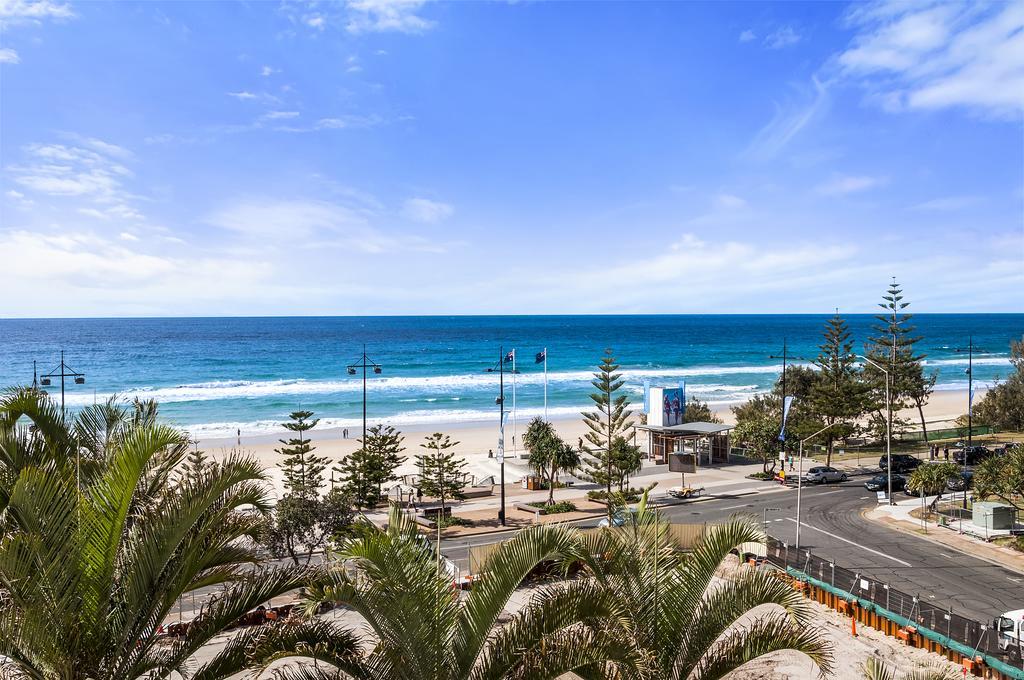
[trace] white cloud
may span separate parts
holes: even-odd
[[[739,37],[739,41],[743,43],[749,42],[755,40],[757,36],[753,30],[747,29],[740,33]]]
[[[260,75],[263,77],[268,77],[275,74],[281,71],[265,64],[260,71]]]
[[[253,100],[258,98],[257,95],[248,91],[240,91],[238,92],[228,92],[226,95],[240,100]]]
[[[46,0],[0,0],[0,25],[23,23],[38,23],[47,19],[61,20],[74,18],[76,15],[68,4]]]
[[[775,102],[775,112],[771,121],[758,131],[745,153],[754,158],[765,160],[773,158],[785,148],[795,136],[799,134],[804,128],[827,109],[829,101],[827,85],[812,77],[810,87],[799,89],[792,98],[783,104]]]
[[[1024,4],[1017,2],[983,4],[930,1],[910,3],[893,1],[856,6],[845,16],[846,24],[858,30],[847,49],[836,57],[836,63],[844,76],[861,80],[869,90],[869,98],[892,110],[909,108],[926,109],[964,107],[988,116],[1018,119],[1024,106]]]
[[[307,15],[304,20],[306,25],[320,31],[324,30],[326,24],[326,20],[324,16],[320,14]]]
[[[783,26],[769,34],[765,37],[764,44],[771,49],[779,49],[793,45],[801,40],[801,36],[790,26]]]
[[[866,176],[838,176],[818,186],[816,190],[820,194],[828,196],[839,196],[864,191],[880,185],[885,181],[881,178]]]
[[[734,210],[743,208],[747,206],[747,201],[739,196],[723,192],[716,195],[714,201],[717,207],[729,210]]]
[[[966,195],[964,196],[951,196],[934,199],[920,203],[911,207],[912,210],[921,211],[932,211],[939,212],[960,210],[980,203],[982,199],[978,196]]]
[[[450,217],[454,212],[454,208],[449,204],[424,198],[412,198],[405,201],[402,210],[402,214],[409,219],[420,222],[427,223],[436,223],[444,220]]]
[[[20,63],[20,58],[17,52],[11,48],[0,48],[0,63],[15,64]]]
[[[131,152],[124,148],[98,139],[67,135],[77,141],[78,145],[54,144],[31,144],[24,148],[25,161],[9,167],[13,181],[24,189],[49,196],[84,200],[89,204],[77,206],[79,214],[106,219],[112,218],[138,222],[144,218],[132,205],[136,198],[124,184],[133,177],[132,171],[121,162],[132,157]]]
[[[378,32],[399,32],[413,34],[423,33],[434,27],[436,22],[423,18],[416,13],[425,4],[425,0],[348,0],[346,6],[348,13],[347,30],[351,33]]]
[[[275,120],[290,119],[298,117],[301,113],[297,111],[270,111],[263,115],[263,118],[270,120]]]

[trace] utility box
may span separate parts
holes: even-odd
[[[994,502],[974,502],[973,507],[973,513],[972,520],[975,525],[990,530],[1010,530],[1014,529],[1015,509],[1011,506]]]

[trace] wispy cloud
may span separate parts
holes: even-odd
[[[728,193],[723,192],[716,195],[714,199],[714,202],[717,207],[729,210],[734,210],[743,208],[747,206],[747,201],[741,197]]]
[[[277,73],[280,73],[280,69],[276,69],[268,65],[264,65],[259,72],[262,77],[269,77]]]
[[[816,189],[819,194],[830,196],[841,196],[864,191],[879,186],[885,182],[884,178],[865,176],[860,176],[840,175],[819,185]]]
[[[964,196],[951,196],[938,198],[920,203],[911,207],[912,210],[921,211],[932,211],[936,212],[955,211],[976,205],[982,201],[980,196],[966,195]]]
[[[797,43],[801,40],[801,36],[790,26],[784,26],[777,29],[766,36],[764,42],[765,46],[771,49],[779,49],[793,45]]]
[[[871,98],[892,111],[907,108],[936,109],[961,106],[986,115],[1018,120],[1024,107],[1024,4],[1017,2],[983,4],[930,1],[911,3],[890,1],[854,6],[845,17],[846,24],[857,31],[848,48],[837,56],[836,63],[845,76],[859,80],[868,88]]]
[[[741,32],[739,36],[739,42],[744,43],[753,41],[757,38],[756,33],[752,30],[748,29]]]
[[[20,63],[20,58],[17,52],[11,48],[0,48],[0,63],[15,64]]]
[[[425,5],[425,0],[349,0],[346,4],[348,15],[347,30],[351,33],[380,32],[397,32],[413,34],[423,33],[434,27],[437,23],[418,15],[419,10]]]
[[[766,160],[774,157],[813,120],[825,110],[828,104],[828,90],[825,84],[813,76],[808,87],[798,87],[788,101],[775,103],[775,114],[769,123],[759,130],[745,153],[755,159]]]
[[[402,210],[402,214],[409,219],[420,222],[427,223],[436,223],[444,220],[451,216],[454,212],[454,208],[449,204],[424,198],[412,198],[405,201]]]
[[[0,26],[22,23],[38,23],[48,19],[70,19],[76,16],[69,4],[47,0],[1,0],[0,5]]]

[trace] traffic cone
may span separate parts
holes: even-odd
[[[851,628],[852,636],[857,638],[856,619],[855,615],[851,615]]]

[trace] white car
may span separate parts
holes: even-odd
[[[807,471],[803,476],[803,481],[807,483],[817,483],[821,484],[833,482],[842,482],[848,479],[846,473],[834,468],[826,466],[816,466]]]

